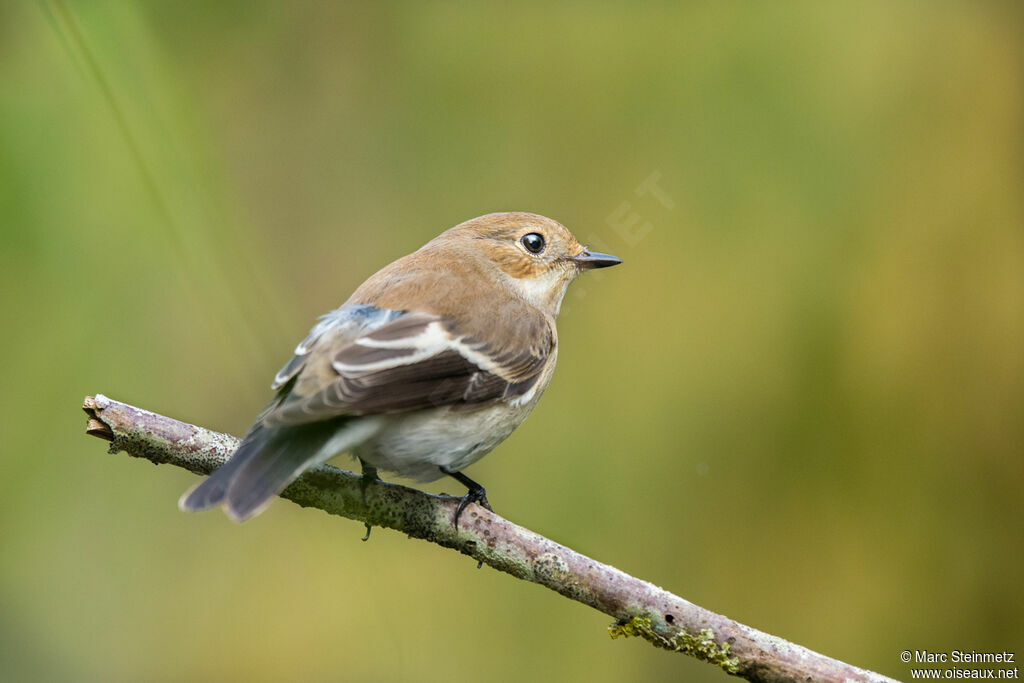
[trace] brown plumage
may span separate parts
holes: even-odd
[[[486,501],[482,488],[458,472],[486,454],[524,420],[551,379],[557,355],[556,317],[568,283],[584,269],[617,264],[618,258],[586,251],[565,227],[550,219],[529,213],[499,213],[464,222],[369,277],[340,308],[324,316],[274,379],[278,394],[254,424],[229,463],[182,498],[182,509],[195,510],[223,503],[231,517],[241,520],[255,514],[303,470],[347,450],[373,471],[380,468],[424,481],[450,474],[471,487],[466,499]]]

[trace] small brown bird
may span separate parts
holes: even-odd
[[[229,461],[180,499],[181,510],[194,511],[222,505],[231,518],[241,522],[255,515],[303,471],[347,451],[362,461],[364,476],[375,477],[378,469],[421,481],[432,481],[449,474],[470,489],[457,508],[456,519],[470,501],[488,506],[484,488],[461,472],[493,449],[524,421],[551,380],[557,358],[556,316],[569,283],[583,271],[622,263],[616,257],[587,250],[559,222],[533,213],[510,212],[485,215],[454,226],[416,251],[390,264],[365,281],[341,307],[325,315],[294,351],[294,356],[276,375],[272,387],[278,394],[256,420]]]

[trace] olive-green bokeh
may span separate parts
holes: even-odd
[[[533,210],[563,221],[585,242],[623,257],[625,265],[583,277],[569,292],[560,322],[560,369],[536,413],[501,448],[471,469],[502,515],[717,611],[857,665],[907,679],[901,649],[1024,650],[1024,108],[1024,20],[1016,2],[850,2],[472,5],[409,3],[7,3],[0,8],[0,277],[3,289],[3,496],[0,505],[0,665],[6,680],[645,680],[725,680],[709,666],[605,635],[609,618],[534,586],[482,569],[463,556],[380,530],[364,545],[360,525],[281,502],[241,527],[218,513],[183,515],[174,505],[193,475],[105,453],[103,443],[83,435],[82,397],[95,391],[207,426],[240,434],[268,398],[269,379],[318,315],[339,303],[370,273],[461,220],[495,210]]]

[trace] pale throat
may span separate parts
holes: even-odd
[[[525,300],[541,310],[548,312],[554,316],[558,315],[562,301],[568,286],[574,278],[573,274],[557,268],[553,268],[544,273],[533,277],[518,278],[507,276],[508,281],[514,290]]]

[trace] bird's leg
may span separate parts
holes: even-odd
[[[364,505],[366,505],[366,491],[368,486],[375,482],[380,481],[377,469],[360,458],[359,460],[362,470],[360,482],[360,486]],[[366,541],[370,538],[371,526],[369,523],[364,523],[366,529],[366,533],[362,540]]]
[[[364,502],[365,504],[365,493],[368,486],[375,482],[380,480],[377,468],[360,458],[359,461],[361,465],[361,477],[360,486],[362,490]]]
[[[465,475],[458,471],[451,471],[442,466],[440,469],[442,473],[452,477],[468,488],[468,493],[461,498],[456,510],[455,517],[455,527],[458,528],[458,521],[461,514],[469,503],[476,502],[489,511],[494,512],[487,499],[485,488]]]

